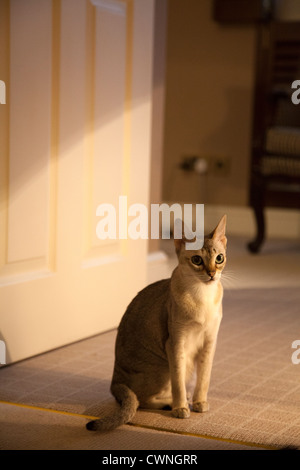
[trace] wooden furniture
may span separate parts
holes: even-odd
[[[265,239],[266,226],[265,219],[265,210],[266,206],[292,208],[300,208],[300,106],[293,103],[291,98],[293,93],[292,84],[295,80],[300,80],[300,22],[283,22],[271,21],[258,25],[257,56],[253,118],[252,153],[251,165],[250,204],[254,211],[257,228],[255,239],[248,244],[249,250],[255,254],[259,251]]]
[[[222,24],[255,24],[261,21],[266,21],[270,19],[273,13],[273,1],[255,0],[214,0],[213,7],[213,14],[214,20]]]

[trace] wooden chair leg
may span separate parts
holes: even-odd
[[[248,243],[248,248],[251,253],[258,253],[265,239],[265,229],[264,206],[264,184],[263,180],[261,176],[256,175],[253,179],[252,191],[251,198],[251,204],[254,211],[255,218],[256,222],[256,236],[254,240]]]

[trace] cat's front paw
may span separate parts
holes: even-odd
[[[193,411],[201,413],[207,412],[209,410],[209,406],[208,402],[204,401],[202,402],[194,402],[193,405]]]
[[[172,410],[172,414],[174,417],[182,419],[189,418],[190,414],[190,409],[188,407],[185,407],[181,408],[173,408]]]

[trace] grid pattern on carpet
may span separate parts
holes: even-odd
[[[208,435],[240,441],[276,445],[300,445],[300,365],[294,365],[291,360],[292,352],[291,343],[300,338],[299,289],[253,289],[226,291],[224,301],[224,315],[219,335],[217,350],[214,363],[209,397],[210,411],[204,414],[191,413],[190,420],[179,420],[171,417],[169,411],[138,411],[134,419],[134,423],[161,429],[182,431],[202,435]],[[109,392],[113,363],[116,331],[112,331],[16,364],[0,369],[0,400],[14,402],[83,414],[100,416],[116,405]]]

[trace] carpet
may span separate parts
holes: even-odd
[[[209,397],[210,411],[204,414],[191,413],[189,420],[174,419],[169,411],[138,410],[131,426],[125,426],[132,431],[136,429],[163,431],[184,436],[207,436],[232,442],[264,446],[271,448],[291,445],[300,447],[300,366],[292,363],[292,342],[300,338],[300,288],[255,289],[227,290],[224,296],[224,311],[213,368]],[[109,388],[113,365],[115,330],[0,369],[0,400],[89,416],[101,416],[111,408],[117,406],[109,392]],[[4,438],[5,427],[1,426],[0,445]]]

